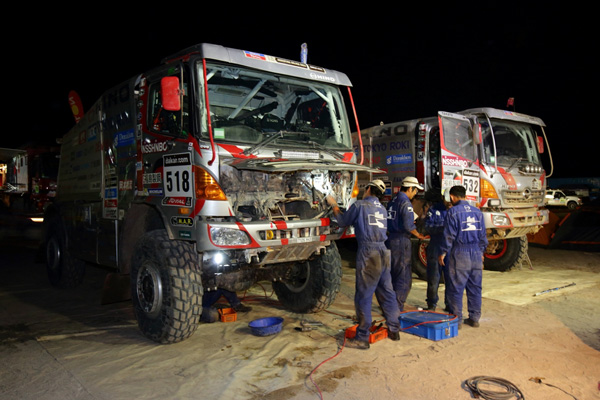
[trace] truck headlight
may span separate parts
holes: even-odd
[[[504,227],[511,226],[511,222],[509,217],[505,215],[501,214],[493,214],[492,217],[492,224],[495,226],[500,227]]]
[[[250,240],[246,232],[236,229],[214,227],[210,229],[211,239],[214,244],[220,246],[228,246],[245,245],[250,244]]]

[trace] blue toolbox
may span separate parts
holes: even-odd
[[[454,337],[458,335],[458,320],[455,315],[426,311],[402,312],[399,318],[401,332],[409,333],[432,340],[437,341]]]

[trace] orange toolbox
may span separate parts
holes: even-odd
[[[222,322],[235,322],[237,319],[237,315],[236,311],[232,308],[219,308],[218,311],[221,323]]]
[[[385,339],[388,337],[387,327],[388,326],[384,325],[377,328],[372,327],[369,336],[368,342],[372,344],[380,340]],[[359,325],[355,325],[350,327],[345,330],[345,338],[354,338],[356,334],[356,330]]]

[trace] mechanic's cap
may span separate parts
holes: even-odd
[[[416,187],[420,190],[424,190],[423,186],[419,183],[417,179],[414,177],[408,176],[410,177],[405,177],[403,181],[402,182],[402,186],[405,187]]]
[[[448,203],[451,203],[450,193],[450,189],[446,189],[444,193],[444,201]]]
[[[383,193],[385,193],[386,188],[385,183],[381,180],[377,179],[372,181],[366,186],[372,186],[376,187]]]

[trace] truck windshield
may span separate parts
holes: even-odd
[[[206,68],[210,116],[215,140],[241,143],[258,147],[266,145],[274,145],[278,147],[293,146],[302,146],[323,147],[334,150],[351,148],[350,130],[340,91],[336,86],[268,73],[236,66],[213,63],[208,63]],[[206,107],[202,105],[202,137],[208,138]],[[204,98],[204,83],[201,79],[200,97]],[[202,65],[198,66],[198,76],[202,76]]]
[[[497,164],[505,167],[509,167],[522,162],[526,162],[538,164],[540,163],[536,139],[536,133],[532,125],[520,122],[494,119],[491,119],[492,128],[491,130],[487,120],[481,119],[484,159],[488,163],[493,164],[497,162]],[[496,153],[494,152],[494,143],[495,141]],[[496,161],[495,154],[498,156]]]

